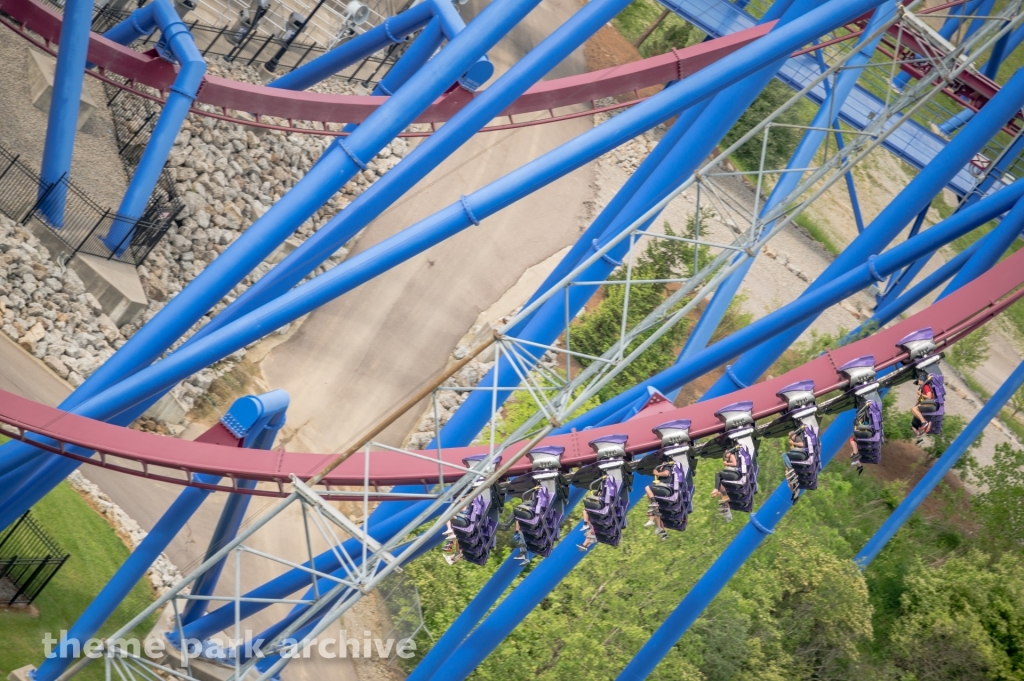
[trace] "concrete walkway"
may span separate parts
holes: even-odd
[[[288,420],[297,433],[286,445],[291,450],[333,451],[444,366],[451,351],[480,314],[513,286],[525,270],[577,240],[593,195],[594,168],[587,166],[534,194],[313,313],[293,337],[272,351],[262,365],[268,385],[288,390],[293,398]],[[593,126],[589,116],[572,121],[477,135],[367,228],[355,251],[360,252],[572,138]],[[543,3],[490,54],[500,74],[577,10],[575,0]],[[414,408],[379,439],[397,446],[422,410]],[[587,71],[581,49],[548,75],[552,79]]]

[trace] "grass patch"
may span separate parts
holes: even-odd
[[[1003,409],[1000,414],[1000,418],[1006,427],[1010,430],[1020,439],[1024,442],[1024,425],[1019,422],[1016,417],[1009,412],[1009,410]]]
[[[675,14],[670,13],[640,46],[638,50],[644,58],[662,54],[674,48],[684,48],[701,41],[706,35]],[[615,28],[631,43],[635,43],[642,33],[658,20],[663,10],[660,5],[650,0],[634,0],[612,21]]]
[[[24,613],[0,611],[0,667],[4,679],[11,670],[30,664],[39,665],[43,658],[43,637],[47,632],[56,637],[73,623],[129,555],[129,551],[102,517],[98,514],[66,483],[62,483],[33,507],[33,515],[71,557],[34,603],[40,613],[36,618]],[[101,637],[110,634],[153,602],[152,590],[144,579],[136,585],[101,631]],[[75,678],[84,680],[104,678],[103,662],[96,662]],[[155,624],[155,616],[139,627],[135,635],[144,636]]]
[[[812,239],[819,243],[830,253],[834,256],[838,256],[842,250],[824,228],[817,224],[814,220],[804,213],[800,213],[794,220],[796,224],[804,229]]]

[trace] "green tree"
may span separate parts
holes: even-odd
[[[781,82],[773,79],[751,104],[723,139],[721,145],[723,149],[731,145],[774,112],[793,96],[793,91]],[[765,168],[770,169],[784,168],[802,136],[801,129],[791,127],[772,126],[768,129],[767,144],[765,151]],[[755,171],[761,166],[762,149],[764,142],[763,134],[758,134],[738,149],[733,156],[734,161],[744,170]],[[805,123],[804,106],[797,105],[782,113],[774,122],[779,124],[794,125]]]
[[[1024,548],[1024,450],[1015,448],[1005,442],[996,446],[992,465],[972,467],[972,475],[975,483],[984,490],[975,496],[973,504],[985,527],[990,541],[999,548],[1020,550]]]
[[[713,259],[708,247],[670,239],[651,238],[641,253],[636,256],[631,270],[624,264],[608,277],[609,281],[624,282],[629,274],[631,280],[664,280],[684,276],[702,268]],[[626,284],[611,284],[603,287],[603,300],[571,326],[570,349],[594,356],[600,356],[620,338],[627,293]],[[600,391],[598,396],[602,402],[643,381],[675,362],[676,350],[688,333],[689,323],[683,320],[658,339]],[[628,309],[626,313],[626,329],[631,329],[664,302],[671,286],[666,282],[628,285]],[[677,234],[667,221],[664,225],[665,235],[692,237],[696,231],[695,218],[691,216],[682,234]],[[652,328],[649,332],[640,334],[624,351],[625,356],[650,337],[656,329]],[[711,218],[711,212],[702,212],[702,219]],[[591,360],[581,360],[586,367]]]
[[[946,356],[950,363],[961,371],[972,371],[981,366],[988,358],[990,349],[989,340],[990,330],[989,326],[983,326],[957,342],[946,351]]]
[[[906,580],[907,588],[901,599],[901,613],[892,630],[891,642],[894,661],[917,681],[1007,680],[1024,678],[1024,567],[1008,555],[994,565],[987,554],[971,550],[966,555],[953,557],[939,567],[927,567],[919,560]]]
[[[1010,399],[1010,405],[1013,410],[1010,417],[1015,417],[1020,411],[1024,410],[1024,386],[1016,391]]]

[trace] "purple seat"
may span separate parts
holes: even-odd
[[[880,464],[881,452],[881,446],[884,441],[881,407],[880,401],[871,399],[865,401],[858,409],[854,426],[854,438],[857,444],[858,456],[858,461],[863,464]]]
[[[481,566],[486,564],[489,554],[496,544],[497,532],[503,497],[501,492],[496,485],[484,490],[470,501],[465,508],[452,518],[451,527],[463,558],[470,562]],[[470,467],[489,455],[477,455],[464,459],[465,466]],[[487,472],[493,471],[493,467],[501,462],[498,458]],[[477,485],[481,484],[486,478],[481,476],[477,481]]]
[[[735,466],[726,466],[716,476],[716,488],[726,490],[730,509],[750,513],[753,509],[754,497],[757,491],[756,481],[758,472],[756,460],[746,446],[737,446],[730,450],[736,457],[739,463]]]
[[[622,530],[626,527],[626,517],[628,509],[631,474],[627,475],[625,469],[625,445],[628,437],[624,435],[608,435],[595,440],[589,443],[597,455],[596,465],[603,475],[590,484],[590,491],[583,501],[591,527],[598,542],[617,547],[621,539]]]
[[[803,448],[793,449],[786,453],[786,459],[796,475],[797,489],[804,490],[813,490],[817,489],[818,475],[821,469],[820,444],[815,430],[806,424],[800,427],[800,437],[803,441]]]

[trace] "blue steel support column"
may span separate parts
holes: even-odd
[[[587,554],[578,550],[577,545],[584,540],[584,524],[580,521],[557,545],[550,556],[539,563],[521,583],[512,594],[498,605],[489,617],[484,620],[431,678],[437,681],[460,681],[468,676],[486,657],[543,599]],[[645,489],[652,477],[636,475],[629,499],[630,508],[646,496]]]
[[[819,278],[820,285],[807,291],[794,301],[692,356],[691,361],[677,364],[569,422],[554,432],[568,432],[573,428],[580,430],[599,422],[630,404],[651,386],[667,394],[752,348],[762,348],[788,333],[793,327],[812,322],[821,311],[923,256],[1012,208],[1024,194],[1024,181],[1018,181],[969,208],[954,214],[934,227],[858,266],[854,266],[846,272],[833,274],[830,279]],[[720,381],[722,393],[706,394],[702,399],[729,393],[728,383]],[[726,374],[728,381],[737,380],[734,367]],[[753,381],[761,374],[755,374]]]
[[[767,536],[773,532],[778,523],[794,504],[788,485],[780,484],[720,556],[698,581],[675,610],[671,613],[618,676],[618,681],[638,681],[647,677]],[[821,440],[822,467],[826,465],[846,442],[853,425],[854,413],[849,411],[838,415],[829,428],[822,433]]]
[[[68,643],[75,641],[82,645],[97,632],[135,585],[145,574],[154,561],[189,520],[205,499],[211,494],[211,490],[187,487],[179,495],[152,529],[63,637],[57,650],[65,650]],[[239,398],[224,419],[224,427],[236,434],[229,424],[232,411],[251,409],[250,403],[263,407],[262,398],[266,397],[266,406],[277,409],[282,418],[270,424],[270,414],[261,426],[257,423],[251,424],[256,428],[270,430],[270,437],[255,430],[243,445],[268,449],[273,445],[273,437],[283,420],[283,409],[287,407],[287,392],[275,391],[264,396]],[[50,681],[57,678],[73,661],[70,657],[63,658],[55,656],[45,660],[34,675],[35,681]],[[197,481],[206,484],[217,484],[221,478],[213,475],[196,475]]]
[[[59,48],[47,124],[41,167],[39,191],[41,195],[53,185],[70,176],[72,158],[88,48],[93,4],[92,0],[67,0],[64,9],[64,15],[61,27]],[[65,185],[58,185],[51,190],[42,208],[49,222],[58,228],[62,226],[66,192]]]
[[[407,681],[427,681],[445,664],[447,660],[523,570],[524,565],[510,554],[483,587],[482,587],[440,638],[434,643],[429,651],[407,678]],[[563,517],[567,517],[585,494],[584,490],[572,487]]]
[[[834,85],[830,90],[793,154],[787,166],[792,169],[810,167],[815,154],[827,137],[829,126],[834,125],[838,128],[835,112],[840,110],[861,76],[861,67],[869,62],[882,36],[868,42],[867,38],[890,20],[895,11],[895,0],[890,0],[876,10],[864,31],[865,37],[857,47],[857,54],[853,55],[848,62],[849,68],[839,73]],[[748,258],[737,270],[721,283],[689,336],[677,361],[683,361],[694,353],[706,347],[753,263],[754,258]],[[779,178],[761,212],[762,216],[774,208],[797,187],[802,177],[802,173],[784,173]]]
[[[336,141],[324,152],[331,157],[323,159],[263,216],[247,230],[66,400],[60,405],[65,411],[76,406],[153,361],[221,299],[280,243],[342,187],[360,168],[428,106],[480,56],[521,20],[540,0],[496,0],[403,87],[362,124],[351,136]],[[43,463],[28,489],[18,490],[0,515],[0,527],[7,512],[31,500],[30,505],[76,467],[74,463],[49,455],[39,454]],[[7,445],[0,450],[5,454],[19,451],[20,447]]]
[[[451,0],[427,0],[434,9],[435,17],[440,21],[442,30],[447,39],[451,40],[465,29],[466,25],[453,4]],[[494,68],[485,53],[460,79],[460,83],[469,90],[474,92],[484,83],[490,79],[494,72]]]
[[[986,425],[997,416],[1000,410],[1024,383],[1024,363],[1021,363],[979,411],[963,431],[957,437],[866,544],[853,560],[862,570],[868,566],[936,486],[937,486],[974,441],[981,436]]]
[[[250,396],[236,400],[220,422],[236,436],[243,438],[242,446],[248,448],[270,450],[279,431],[285,424],[286,412],[290,399],[285,390],[277,390],[258,396]],[[240,493],[230,495],[223,509],[208,546],[204,561],[210,558],[224,546],[234,539],[245,515],[251,495]],[[190,594],[194,597],[212,595],[227,559],[227,556],[201,576],[193,585]],[[187,624],[202,616],[209,605],[209,601],[189,600],[181,615],[182,623]],[[242,480],[237,483],[238,488],[252,490],[256,485],[256,481]]]
[[[447,123],[420,144],[416,149],[301,245],[201,330],[199,335],[205,335],[289,290],[392,204],[396,197],[406,192],[550,70],[552,65],[560,62],[628,4],[628,0],[595,0],[587,4],[490,86],[479,94]]]
[[[420,3],[397,15],[388,18],[380,25],[348,41],[294,70],[268,83],[268,87],[292,90],[304,90],[332,76],[348,66],[365,58],[425,26],[433,17],[431,6],[427,3]]]
[[[131,244],[132,229],[144,211],[176,138],[193,102],[204,77],[206,64],[185,24],[181,20],[170,0],[156,0],[149,5],[151,17],[162,32],[162,42],[166,43],[181,67],[170,90],[164,106],[119,207],[117,216],[103,242],[116,256],[120,256]]]

